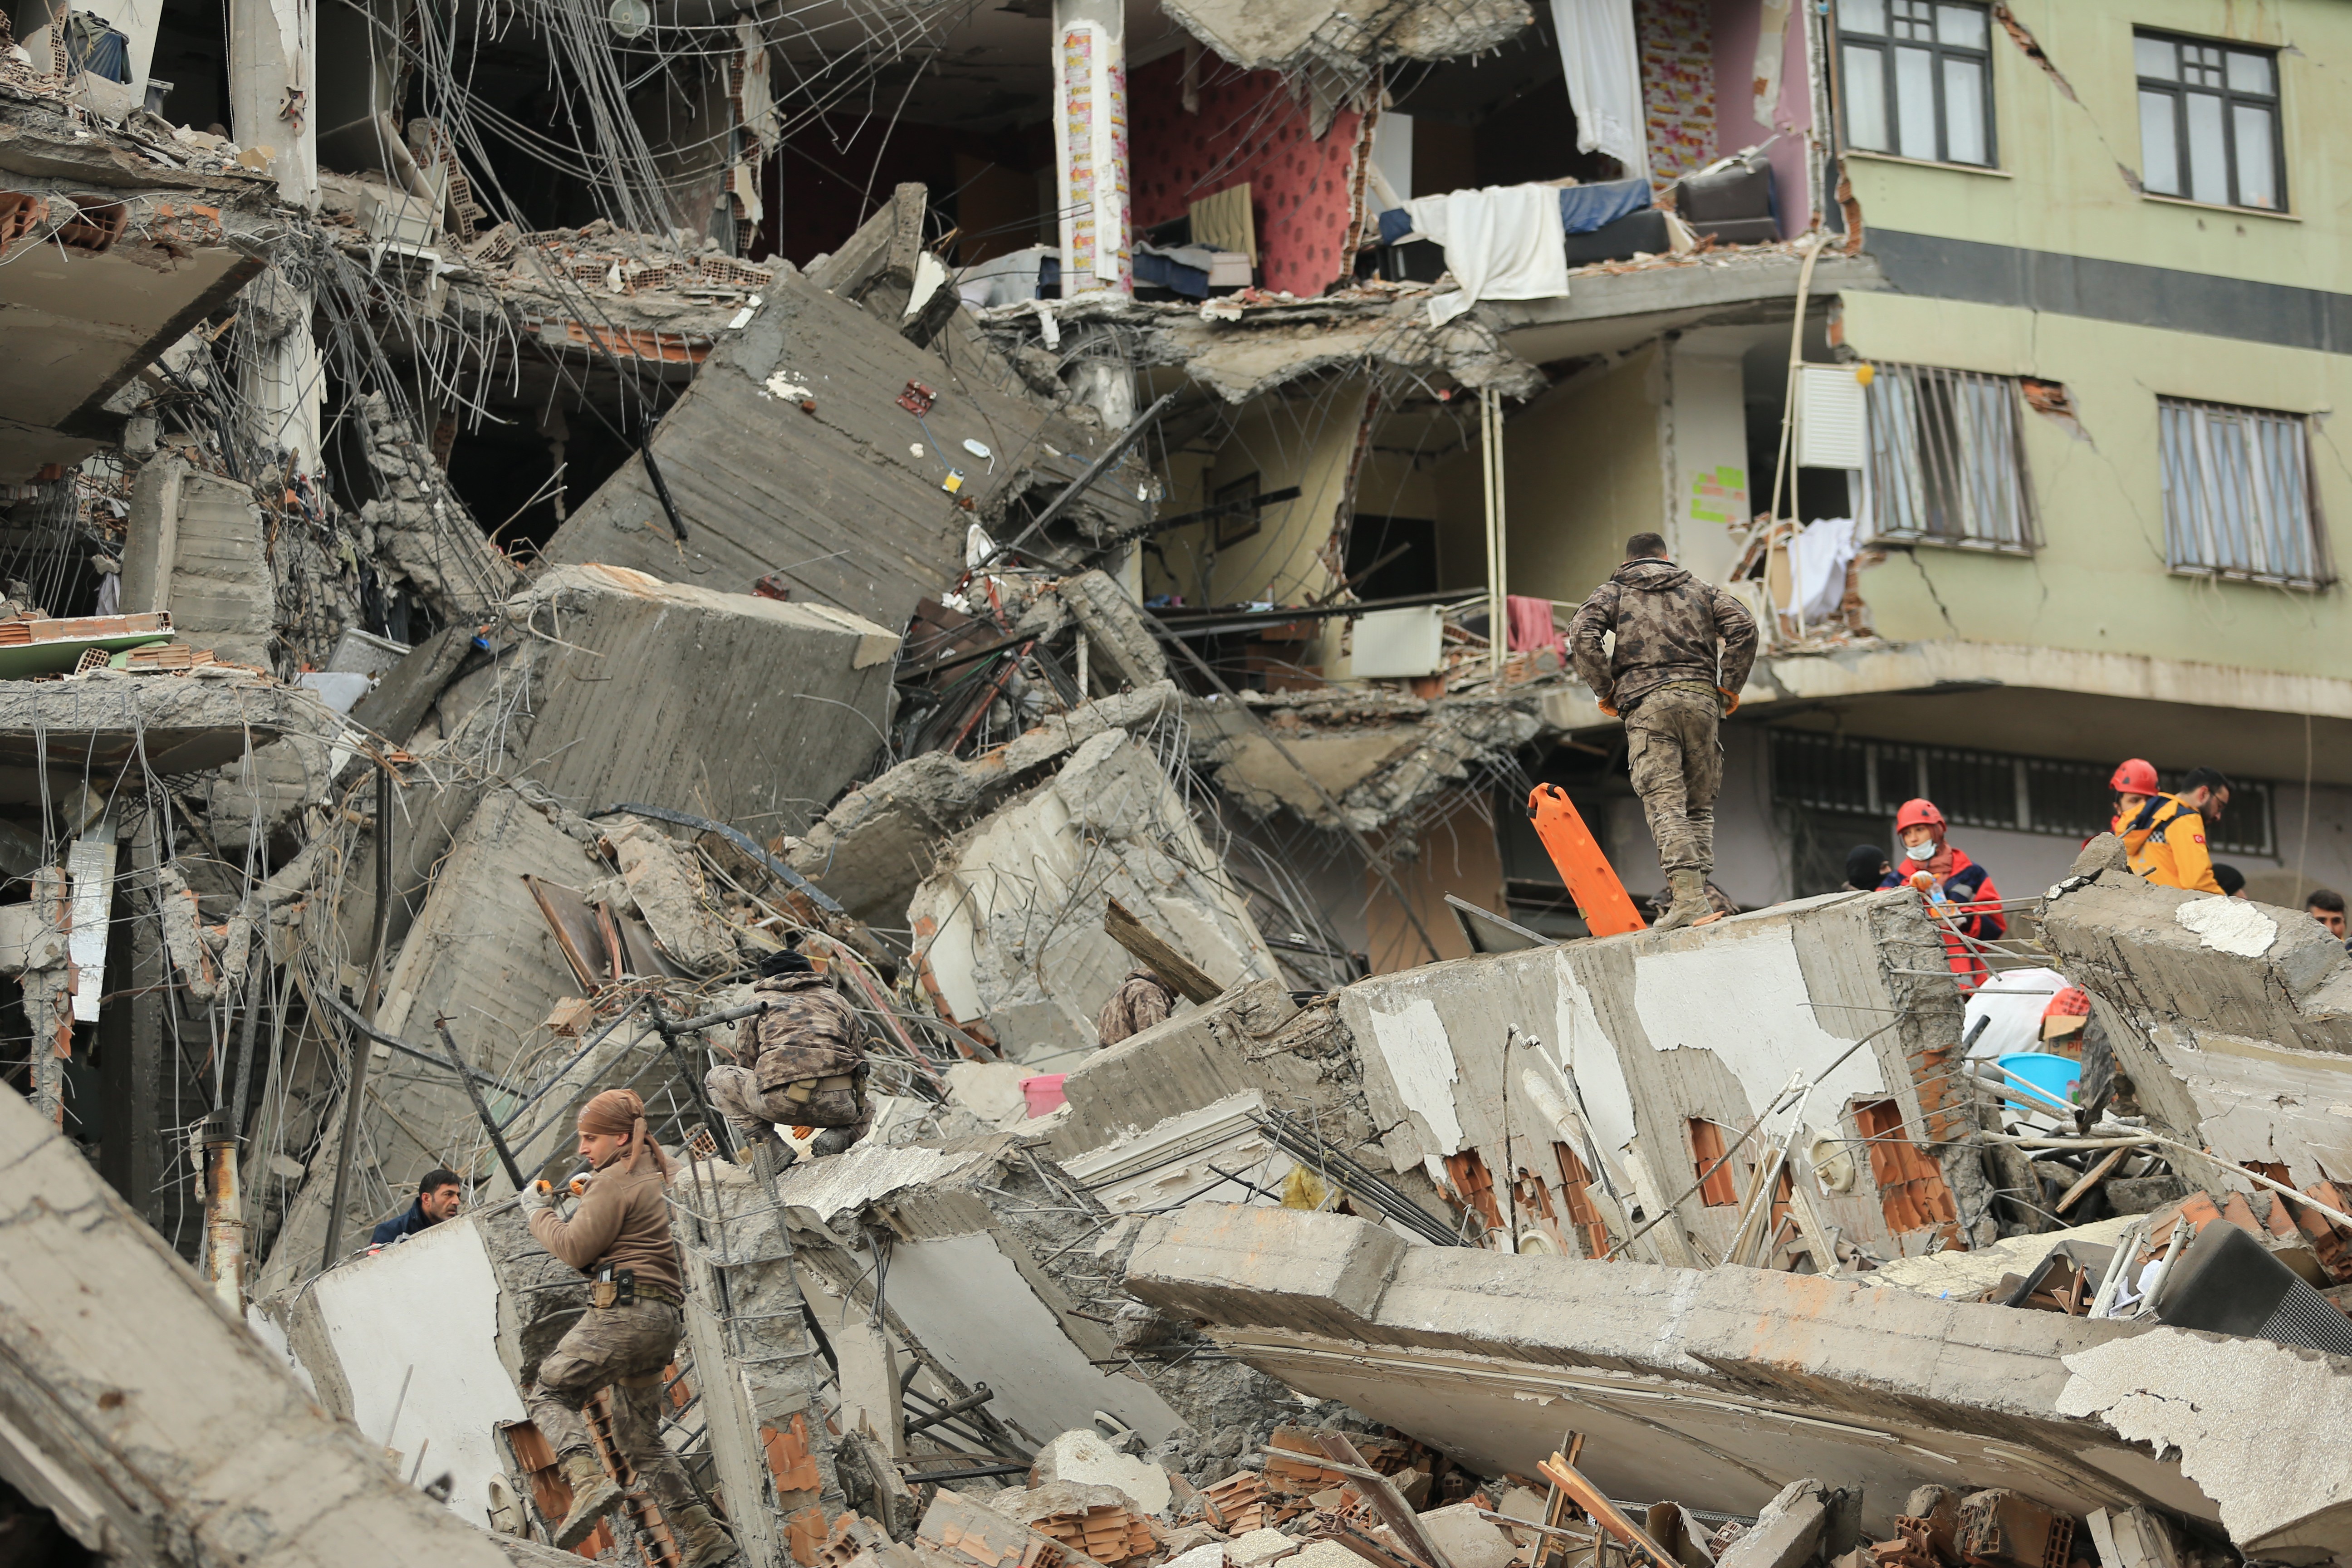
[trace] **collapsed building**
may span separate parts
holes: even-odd
[[[521,1395],[590,1291],[529,1237],[517,1189],[567,1179],[581,1107],[626,1086],[679,1163],[667,1191],[686,1281],[686,1342],[659,1382],[664,1441],[760,1568],[1172,1566],[1595,1568],[2153,1568],[2351,1558],[2339,1466],[2268,1434],[2340,1406],[2352,1237],[2337,1086],[2352,960],[2293,905],[2328,857],[2347,698],[2332,671],[1962,630],[1917,547],[1996,566],[2037,543],[2026,450],[2106,417],[2019,349],[1992,368],[1935,366],[1906,344],[2016,341],[1962,306],[2122,322],[2158,281],[1989,284],[1906,192],[1902,164],[1994,170],[1957,86],[1937,98],[1934,153],[1856,125],[1847,87],[1930,32],[1952,77],[2072,101],[2082,34],[2031,7],[1414,2],[845,8],[534,5],[454,13],[172,3],[18,12],[0,68],[0,970],[9,1154],[25,1176],[0,1312],[0,1508],[34,1553],[155,1563],[427,1552],[548,1563],[572,1486]],[[1720,921],[1598,937],[1524,819],[1531,786],[1565,788],[1637,893],[1651,870],[1617,725],[1566,667],[1563,612],[1650,526],[1755,609],[1768,644],[1727,735],[1729,832]],[[1916,790],[2014,857],[2002,983],[2080,987],[2093,1020],[2062,1095],[2005,1068],[1912,892],[1825,892],[1820,844]],[[2231,833],[2275,903],[2186,898],[2131,877],[2084,799],[2084,749],[2199,706],[2243,709],[2256,773]],[[760,961],[794,948],[859,1016],[877,1115],[845,1153],[740,1152],[704,1081],[747,1026]],[[586,1413],[601,1463],[631,1491],[576,1554],[677,1568],[683,1543],[628,1464],[610,1396]],[[2179,529],[2168,569],[2316,591],[2323,549],[2208,561]],[[466,1211],[391,1247],[363,1239],[438,1169],[462,1177]],[[2270,112],[2291,50],[2267,35],[2231,44],[2240,112]],[[1138,969],[1175,999],[1165,1020],[1105,1043],[1102,1005]],[[2278,300],[2231,297],[2211,321],[2279,347]],[[1948,746],[1917,703],[2011,724],[1978,750]]]

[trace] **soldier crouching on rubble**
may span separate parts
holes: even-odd
[[[705,1077],[710,1100],[745,1142],[742,1161],[748,1164],[763,1141],[773,1140],[786,1166],[798,1155],[775,1130],[787,1125],[826,1129],[810,1145],[818,1156],[844,1152],[866,1133],[872,1115],[865,1092],[867,1069],[856,1014],[804,955],[787,950],[763,959],[752,1000],[770,1004],[766,1011],[740,1021],[733,1051],[738,1065],[717,1065]]]
[[[1100,1045],[1110,1046],[1164,1021],[1172,1014],[1175,997],[1172,988],[1150,968],[1139,967],[1129,971],[1118,989],[1102,1009],[1097,1021]]]
[[[674,1163],[648,1134],[641,1098],[630,1089],[612,1089],[594,1096],[578,1115],[579,1153],[593,1168],[583,1196],[569,1221],[555,1215],[552,1196],[535,1184],[522,1194],[530,1231],[547,1251],[591,1278],[591,1307],[541,1362],[524,1398],[530,1418],[556,1452],[572,1493],[572,1508],[555,1531],[554,1545],[567,1551],[584,1540],[624,1495],[595,1456],[581,1408],[600,1388],[612,1387],[614,1444],[662,1512],[681,1549],[681,1568],[707,1568],[735,1555],[732,1542],[699,1499],[660,1435],[659,1399],[665,1370],[674,1359],[683,1332],[682,1281],[663,1187]]]

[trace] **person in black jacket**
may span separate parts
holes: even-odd
[[[437,1168],[422,1178],[417,1196],[407,1210],[375,1226],[370,1245],[378,1247],[394,1243],[456,1215],[461,1205],[463,1194],[462,1179],[449,1170]]]

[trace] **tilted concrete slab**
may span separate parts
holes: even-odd
[[[110,779],[140,767],[162,776],[219,767],[282,735],[300,735],[329,746],[343,732],[344,722],[312,692],[239,671],[223,670],[217,676],[100,674],[58,681],[0,681],[0,801],[21,802],[41,799],[40,770],[45,763],[53,790],[68,790],[87,777]]]
[[[2222,1480],[2220,1504],[2177,1464],[2151,1458],[2137,1432],[2082,1407],[2097,1400],[2070,1390],[2073,1364],[2126,1352],[2173,1331],[1951,1301],[1853,1282],[1735,1267],[1699,1271],[1412,1246],[1361,1219],[1273,1208],[1196,1207],[1150,1220],[1129,1260],[1128,1290],[1170,1317],[1195,1321],[1236,1356],[1306,1394],[1336,1399],[1442,1448],[1482,1474],[1528,1473],[1574,1429],[1588,1438],[1580,1465],[1609,1495],[1753,1515],[1790,1481],[1813,1475],[1864,1489],[1864,1528],[1884,1539],[1910,1489],[1926,1484],[2012,1488],[2074,1514],[2142,1502],[2210,1521],[2221,1519],[2235,1499]],[[2315,1479],[2302,1496],[2341,1491],[2340,1476]],[[2160,1370],[2137,1363],[2151,1396],[2162,1398]]]
[[[257,1568],[388,1568],[427,1562],[451,1568],[560,1568],[578,1558],[468,1527],[454,1511],[401,1482],[373,1436],[327,1415],[285,1363],[232,1316],[167,1244],[109,1188],[75,1146],[16,1094],[0,1095],[0,1155],[10,1173],[0,1224],[0,1475],[95,1552],[133,1568],[208,1568],[228,1562]]]
[[[1110,437],[980,376],[963,374],[855,304],[795,274],[779,279],[751,321],[710,355],[690,387],[656,426],[650,447],[688,533],[677,541],[639,458],[631,458],[569,518],[547,546],[551,562],[605,561],[742,595],[771,573],[791,584],[795,601],[841,607],[896,629],[961,567],[969,524],[994,527],[1014,499],[1035,489],[1049,497],[1077,474]],[[1136,499],[1143,470],[1131,457],[1073,508],[1084,529],[1117,529],[1147,521],[1148,510]],[[938,398],[920,420],[894,401],[909,383],[929,388]],[[964,450],[967,438],[994,452],[993,464]],[[952,468],[964,475],[956,492],[943,488]]]
[[[1135,962],[1102,928],[1107,904],[1113,898],[1222,987],[1273,979],[1279,971],[1243,898],[1209,848],[1185,802],[1151,751],[1122,731],[1106,730],[1077,746],[1052,780],[996,809],[954,845],[947,864],[917,889],[907,916],[922,946],[925,972],[958,1020],[986,1028],[1013,1059],[1097,1047],[1096,1014]]]
[[[2188,1166],[2193,1183],[2210,1184],[2249,1161],[2284,1166],[2290,1183],[2301,1189],[2352,1173],[2352,961],[2327,931],[2301,911],[2153,886],[2128,872],[2109,868],[2087,885],[2042,905],[2043,935],[2069,977],[2086,989],[2141,1105],[2183,1138],[2220,1156],[2221,1168]],[[2081,868],[2112,839],[2102,837],[2077,864]]]
[[[138,373],[265,268],[258,254],[270,224],[262,181],[176,172],[130,150],[110,132],[52,117],[46,127],[18,121],[0,128],[0,183],[47,204],[30,233],[13,239],[7,266],[0,270],[0,480],[25,480],[42,464],[77,462],[97,446],[120,439],[123,418],[117,395]],[[136,219],[102,252],[48,240],[86,202],[104,214],[97,195],[121,202]]]
[[[962,759],[940,750],[910,759],[846,794],[803,837],[786,844],[783,858],[795,869],[814,880],[853,914],[872,923],[896,926],[919,884],[933,870],[940,839],[949,838],[1014,795],[1045,781],[1076,747],[1108,729],[1146,729],[1177,711],[1181,700],[1173,682],[1165,681],[1085,703],[975,758]]]
[[[662,805],[717,817],[797,827],[858,775],[879,745],[898,641],[895,631],[830,605],[793,604],[674,583],[621,567],[588,564],[553,566],[505,608],[509,633],[528,645],[528,673],[475,681],[479,700],[514,704],[502,733],[515,774],[538,780],[573,808],[589,813],[622,801]],[[515,703],[514,679],[529,679],[530,701]],[[443,711],[465,701],[453,690]]]

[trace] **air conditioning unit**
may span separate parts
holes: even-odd
[[[1865,392],[1852,365],[1806,365],[1799,368],[1796,389],[1798,400],[1794,459],[1797,467],[1857,470],[1865,467],[1867,444]]]

